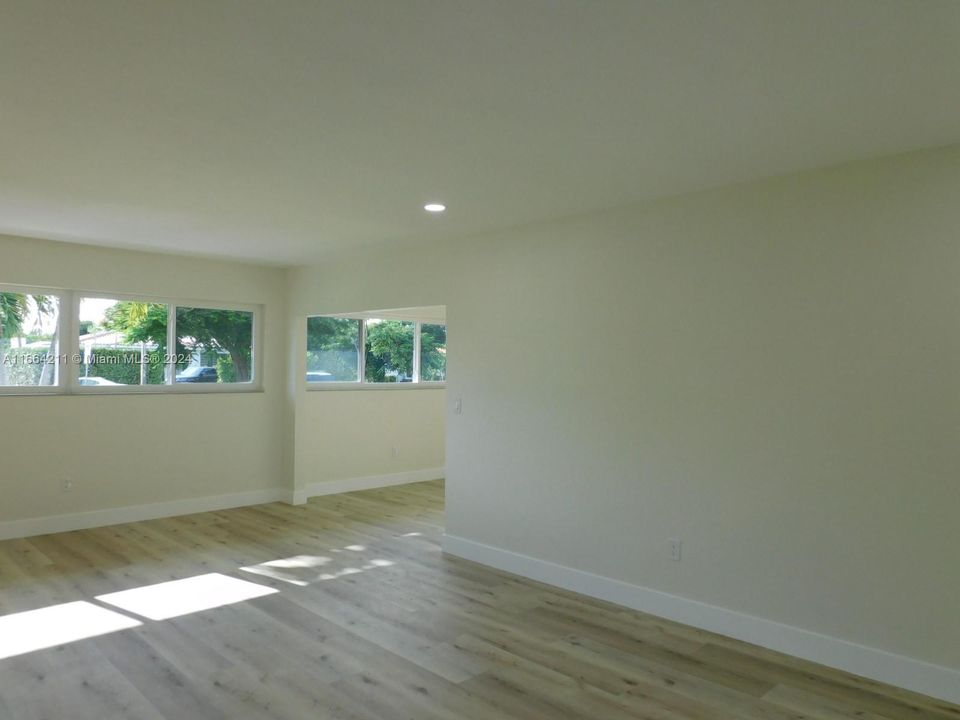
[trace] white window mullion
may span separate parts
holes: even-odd
[[[414,321],[413,365],[413,383],[421,383],[420,377],[421,345],[422,340],[421,335],[421,321]]]
[[[59,355],[64,361],[58,369],[58,386],[69,393],[79,383],[80,367],[83,357],[79,341],[79,305],[77,294],[72,291],[66,291],[60,297],[61,304],[59,318]]]
[[[252,321],[251,343],[250,364],[250,382],[254,384],[262,384],[262,378],[259,361],[260,357],[260,350],[263,346],[263,339],[261,334],[263,330],[262,316],[262,312],[259,307],[253,314]]]
[[[366,351],[366,320],[359,320],[360,326],[360,343],[358,360],[359,368],[359,383],[365,383]]]
[[[176,364],[172,361],[176,358],[177,348],[176,337],[177,339],[176,322],[177,306],[171,302],[168,306],[167,331],[167,344],[164,373],[166,385],[173,385],[176,372]]]

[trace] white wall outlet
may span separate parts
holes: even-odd
[[[64,478],[61,482],[61,492],[66,493],[70,493],[73,489],[73,480],[68,478]]]
[[[454,413],[459,416],[462,412],[462,399],[458,397],[455,401],[454,406]]]
[[[398,446],[393,446],[391,449],[391,454],[394,459],[399,458],[400,454],[400,447]]]
[[[671,561],[680,561],[682,556],[682,541],[678,539],[669,539],[669,556]]]

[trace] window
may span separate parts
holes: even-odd
[[[176,383],[250,383],[253,377],[253,312],[245,311],[188,307],[176,307],[176,353],[174,358],[176,370],[175,379]]]
[[[81,361],[78,384],[83,387],[150,385],[242,384],[251,383],[254,375],[253,335],[254,315],[253,311],[186,306],[137,300],[89,297],[81,297],[79,303],[79,344]]]
[[[327,317],[309,317],[307,321],[307,383],[332,381],[347,382],[359,382],[361,370],[361,342],[362,320]]]
[[[370,319],[365,321],[365,369],[364,378],[366,383],[414,382],[414,369],[413,365],[414,353],[415,323],[410,321]]]
[[[306,381],[311,388],[323,388],[322,383],[348,383],[360,385],[411,384],[446,381],[446,325],[392,317],[369,317],[370,313],[362,317],[316,316],[307,317]]]
[[[439,324],[421,324],[420,358],[420,382],[442,382],[446,380],[446,326]]]
[[[258,312],[256,308],[215,307],[193,304],[180,305],[171,300],[89,294],[72,291],[2,286],[0,290],[0,394],[208,391],[258,389],[259,381],[256,363]]]
[[[91,387],[146,385],[166,385],[167,335],[169,308],[167,304],[105,298],[83,297],[79,303],[78,341],[79,345],[79,386]]]
[[[51,388],[59,385],[60,363],[59,319],[60,309],[60,298],[54,295],[31,292],[6,291],[0,288],[0,387],[15,388]]]

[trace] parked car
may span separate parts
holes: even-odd
[[[323,371],[308,371],[306,374],[306,382],[310,383],[317,382],[328,382],[333,380],[333,376],[331,373]]]
[[[79,379],[79,385],[84,386],[118,386],[122,384],[100,377],[84,377]]]
[[[181,383],[214,383],[218,381],[218,373],[216,367],[206,366],[195,366],[187,368],[183,373],[176,375],[176,382]]]

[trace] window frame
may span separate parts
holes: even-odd
[[[360,321],[360,344],[359,379],[355,381],[341,381],[307,382],[305,369],[298,381],[304,384],[307,391],[339,391],[360,390],[364,391],[387,390],[415,390],[446,389],[446,381],[421,381],[420,374],[422,336],[422,325],[446,325],[446,321],[441,323],[434,320],[424,321],[410,317],[391,316],[382,318],[374,317],[368,313],[362,314],[308,314],[303,326],[306,334],[310,317],[325,317]],[[409,382],[369,382],[365,379],[366,363],[366,343],[367,321],[372,319],[383,320],[394,320],[402,322],[412,322],[414,326],[413,362],[412,366],[413,380]],[[305,342],[304,357],[306,352]]]
[[[207,394],[263,392],[263,305],[202,300],[137,293],[79,289],[63,289],[21,285],[0,284],[0,291],[55,296],[59,301],[60,357],[69,360],[58,367],[58,384],[51,386],[0,386],[0,396],[36,395],[60,395],[93,396],[144,394]],[[251,364],[252,376],[248,383],[175,383],[172,364],[167,364],[164,384],[150,385],[85,386],[79,384],[82,352],[79,341],[79,319],[80,301],[84,298],[154,303],[167,305],[167,351],[176,347],[176,312],[178,307],[218,310],[229,310],[252,313]]]

